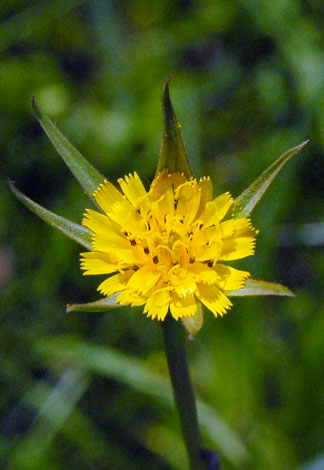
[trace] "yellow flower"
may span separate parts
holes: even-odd
[[[163,170],[154,178],[148,193],[136,173],[118,181],[122,192],[106,180],[94,193],[94,197],[103,214],[88,208],[82,224],[93,232],[92,252],[82,253],[81,265],[85,275],[112,274],[97,287],[103,295],[108,296],[118,293],[117,303],[135,306],[145,305],[144,311],[149,317],[164,320],[169,310],[176,320],[193,316],[197,311],[197,303],[201,301],[215,316],[222,315],[233,305],[223,292],[242,288],[249,276],[248,272],[235,269],[218,262],[239,259],[254,254],[256,232],[247,218],[223,220],[234,201],[228,192],[212,199],[212,184],[209,178],[187,180],[183,174]]]

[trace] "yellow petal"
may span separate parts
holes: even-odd
[[[155,201],[151,202],[151,210],[153,217],[157,220],[162,224],[165,220],[166,216],[172,217],[174,213],[174,197],[172,188],[170,187],[165,193],[165,194]]]
[[[181,297],[177,293],[173,291],[171,294],[170,309],[171,315],[177,320],[180,318],[184,318],[193,316],[197,310],[197,302],[193,294]]]
[[[138,201],[139,209],[137,210],[139,210],[142,217],[146,217],[149,211],[150,211],[151,205],[149,195],[147,192],[146,195]]]
[[[82,224],[94,232],[98,230],[105,231],[107,226],[105,225],[109,222],[110,218],[105,215],[91,209],[86,209],[82,222]]]
[[[220,227],[220,225],[221,224],[217,223],[201,231],[206,235],[208,243],[210,244],[215,242],[219,242],[223,236],[223,233]]]
[[[167,170],[163,170],[162,172],[158,173],[158,174],[154,179],[151,184],[149,192],[150,199],[152,202],[157,200],[161,198],[167,191],[172,190],[171,174],[168,174]]]
[[[172,252],[169,247],[161,245],[158,245],[156,249],[158,258],[160,262],[161,266],[163,266],[167,272],[171,268],[172,262]]]
[[[203,177],[199,182],[199,186],[201,193],[200,200],[200,204],[199,208],[197,212],[197,216],[198,218],[200,213],[201,214],[205,208],[206,204],[212,200],[213,192],[212,182],[211,181],[209,177]]]
[[[126,249],[130,247],[130,241],[126,237],[124,233],[122,233],[121,226],[112,220],[107,216],[93,210],[88,209],[85,214],[83,221],[83,225],[90,229],[95,235],[94,238],[94,249],[101,251],[105,251],[106,247],[117,247]]]
[[[178,215],[184,216],[186,223],[190,224],[194,219],[200,204],[200,191],[196,180],[191,180],[181,185],[176,189],[175,194],[176,207],[175,214]]]
[[[179,173],[173,173],[169,174],[167,170],[164,170],[158,174],[154,179],[152,183],[150,189],[150,193],[149,191],[151,201],[157,200],[167,192],[170,188],[173,190],[177,188],[180,185],[186,182],[186,179],[184,175]]]
[[[214,243],[213,245],[209,245],[205,247],[200,255],[196,257],[196,260],[201,262],[206,261],[216,261],[220,258],[219,257],[222,252],[222,244],[220,243]]]
[[[134,273],[129,282],[128,287],[135,289],[141,294],[145,294],[157,284],[160,277],[160,273],[156,270],[154,271],[148,266],[144,266]]]
[[[122,273],[119,273],[110,277],[104,281],[99,285],[98,289],[103,295],[110,296],[114,294],[127,288],[127,285],[130,278],[135,272],[132,270],[128,270]]]
[[[155,292],[151,295],[147,301],[144,309],[144,313],[146,313],[148,317],[151,317],[152,319],[156,318],[163,321],[165,318],[168,312],[170,300],[170,293],[169,289],[162,289]]]
[[[222,220],[225,216],[234,201],[230,194],[230,193],[227,192],[223,194],[214,199],[210,204],[214,206],[218,213],[219,220]]]
[[[206,241],[199,251],[196,256],[196,261],[206,261],[213,260],[217,261],[222,249],[221,231],[220,230],[218,222],[216,225],[211,226],[206,229],[201,231],[201,234],[204,234]]]
[[[172,249],[172,255],[173,263],[182,266],[188,263],[189,261],[189,256],[187,248],[181,240],[178,240],[173,244]]]
[[[137,209],[139,208],[139,203],[146,195],[146,191],[141,180],[136,172],[134,172],[134,175],[130,174],[124,178],[125,179],[121,178],[117,181],[120,185],[123,192],[131,204]]]
[[[254,254],[255,241],[255,237],[258,233],[252,226],[249,219],[245,218],[240,219],[231,219],[220,224],[221,231],[223,232],[223,247],[219,259],[222,260],[233,260],[242,258]]]
[[[90,229],[93,233],[100,232],[104,232],[112,230],[117,232],[121,230],[120,225],[114,222],[106,215],[100,213],[91,209],[87,209],[85,212],[84,217],[82,221],[82,224]]]
[[[212,201],[207,203],[205,209],[199,217],[206,227],[210,226],[222,220],[233,203],[233,199],[229,193],[224,193]]]
[[[151,207],[152,213],[157,220],[163,220],[165,215],[173,216],[174,210],[174,195],[171,176],[166,171],[162,171],[153,181],[149,192],[149,196],[151,203]]]
[[[179,186],[186,182],[187,180],[183,173],[179,173],[177,172],[171,174],[171,179],[172,185],[176,190],[178,186]]]
[[[126,238],[121,236],[114,236],[115,234],[111,232],[105,233],[97,233],[94,238],[93,245],[93,249],[99,251],[107,252],[108,253],[113,254],[115,250],[119,250],[128,252],[130,249],[130,242]]]
[[[194,278],[192,274],[186,269],[179,267],[175,267],[169,272],[168,279],[169,281],[174,288],[178,295],[182,296],[191,294],[196,291],[196,283]]]
[[[237,238],[235,239],[223,240],[223,245],[221,253],[218,260],[234,260],[243,258],[254,254],[255,248],[255,238]]]
[[[249,219],[245,218],[239,219],[230,219],[220,224],[220,228],[222,232],[224,238],[252,237],[256,236],[258,232],[253,228]]]
[[[109,214],[114,204],[123,200],[123,196],[118,189],[107,180],[106,179],[93,194],[97,203],[106,214]]]
[[[238,270],[231,267],[220,264],[216,264],[212,269],[216,272],[219,278],[218,282],[218,286],[223,290],[237,290],[244,287],[246,279],[250,276],[249,272]]]
[[[191,265],[190,266],[190,272],[193,276],[195,280],[196,283],[212,283],[214,284],[219,282],[221,278],[217,271],[214,269],[206,265],[206,264],[196,262]]]
[[[140,295],[136,290],[127,288],[121,292],[117,299],[117,303],[129,305],[134,306],[139,306],[145,304],[146,300],[146,298],[145,297]]]
[[[232,305],[231,301],[223,294],[219,288],[213,285],[205,284],[197,284],[198,290],[196,294],[200,301],[216,316],[218,315],[223,316],[226,312]]]
[[[206,234],[206,231],[202,230],[196,228],[191,236],[189,240],[189,245],[192,253],[195,258],[197,258],[203,254],[206,246],[209,240]]]
[[[140,253],[138,256],[138,251],[131,249],[124,249],[113,247],[109,248],[107,247],[105,251],[111,256],[113,256],[116,261],[120,270],[131,269],[134,267],[138,267],[142,264],[142,260],[145,253]]]
[[[112,262],[111,257],[107,253],[95,252],[86,252],[81,254],[81,269],[85,270],[84,275],[90,275],[109,274],[117,271],[118,267],[116,263]]]
[[[115,205],[109,215],[111,219],[117,223],[121,226],[123,231],[129,232],[135,236],[142,233],[146,230],[145,224],[143,219],[133,206],[125,199]]]

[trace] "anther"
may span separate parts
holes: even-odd
[[[158,256],[154,256],[153,259],[153,263],[156,264],[157,264],[159,260],[158,261]]]

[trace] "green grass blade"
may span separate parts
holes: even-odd
[[[30,199],[18,190],[12,182],[9,182],[10,189],[18,199],[20,201],[29,209],[38,216],[53,227],[61,231],[65,235],[78,243],[86,248],[91,251],[92,247],[91,241],[92,237],[91,231],[86,228],[54,213],[44,208]]]
[[[25,405],[34,409],[37,413],[32,425],[28,431],[12,449],[10,457],[10,467],[25,470],[31,470],[37,468],[48,468],[44,463],[52,446],[58,433],[62,433],[73,439],[74,436],[67,432],[69,427],[69,421],[73,421],[74,424],[85,424],[86,421],[76,407],[77,404],[89,386],[89,381],[87,376],[81,369],[69,368],[62,375],[60,379],[52,389],[46,384],[41,382],[37,383],[24,395],[22,400]],[[90,451],[90,446],[86,446],[86,450]],[[78,443],[84,444],[80,439]]]
[[[172,392],[169,381],[166,377],[151,370],[143,361],[130,357],[111,348],[89,344],[77,338],[65,337],[59,337],[44,340],[34,343],[35,349],[51,364],[56,363],[57,360],[64,359],[70,364],[88,371],[119,380],[127,385],[140,392],[152,397],[159,403],[173,410],[174,404]],[[200,423],[203,433],[224,457],[228,459],[235,468],[241,468],[249,458],[248,451],[239,436],[224,422],[215,409],[201,399],[197,398],[197,406]]]
[[[93,193],[99,186],[104,181],[104,177],[96,170],[62,134],[51,120],[51,119],[42,113],[39,109],[33,96],[32,104],[35,114],[42,127],[56,149],[78,181],[86,193],[94,202]]]
[[[233,218],[239,218],[248,217],[254,208],[266,191],[274,179],[281,170],[293,155],[297,154],[308,142],[308,140],[289,150],[281,156],[260,175],[234,202],[233,211]]]

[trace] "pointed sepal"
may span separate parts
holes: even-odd
[[[115,295],[93,302],[81,304],[77,304],[67,305],[66,311],[69,313],[72,312],[90,312],[95,313],[102,312],[106,312],[113,309],[121,307],[125,307],[127,305],[120,304],[116,302],[116,300],[119,294],[115,294]]]
[[[12,182],[8,182],[11,190],[17,198],[20,201],[29,209],[38,216],[53,227],[61,231],[65,235],[89,250],[92,250],[92,234],[90,230],[86,228],[54,213],[44,208],[26,196],[18,190]]]
[[[272,296],[270,295],[279,296],[284,296],[295,297],[295,294],[286,287],[278,283],[271,282],[249,278],[246,282],[244,287],[240,289],[232,291],[227,291],[223,292],[229,297],[250,296]]]
[[[191,317],[182,319],[182,322],[188,334],[190,340],[193,340],[202,327],[204,322],[204,315],[203,308],[201,302],[197,302],[197,312]]]
[[[193,176],[193,175],[185,149],[180,130],[181,126],[176,117],[169,94],[169,84],[173,76],[169,76],[163,83],[161,94],[163,121],[163,133],[157,173],[158,172],[164,169],[168,169],[170,173],[177,172],[183,173],[188,179]]]
[[[44,114],[39,110],[34,97],[32,99],[32,104],[35,115],[47,135],[61,157],[62,157],[66,164],[77,179],[88,196],[95,202],[93,195],[94,191],[98,188],[100,184],[104,182],[104,178],[80,153],[63,135],[49,117]]]
[[[308,142],[308,140],[289,150],[281,156],[260,175],[235,201],[233,207],[233,218],[241,218],[248,217],[254,208],[277,175],[293,155],[297,154]]]

